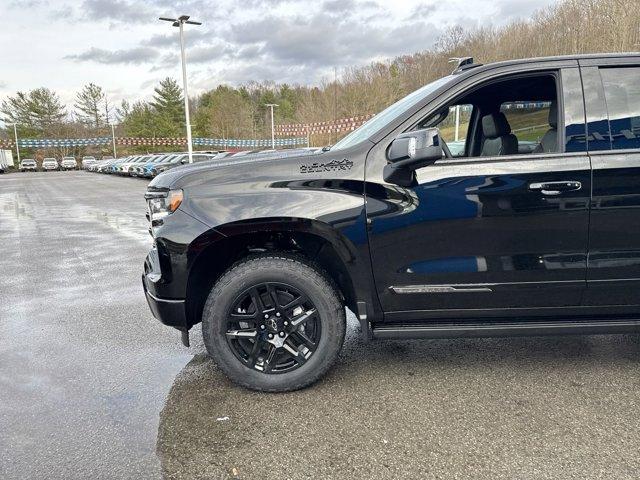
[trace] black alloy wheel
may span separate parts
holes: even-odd
[[[316,349],[321,335],[321,325],[317,310],[311,301],[293,286],[282,283],[265,282],[253,286],[239,295],[234,302],[228,314],[226,335],[227,341],[236,357],[248,367],[267,374],[277,374],[292,371],[308,361]]]

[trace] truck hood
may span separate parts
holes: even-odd
[[[301,167],[327,161],[331,162],[335,155],[321,150],[305,151],[298,150],[290,151],[285,150],[267,154],[251,154],[235,158],[221,159],[214,159],[192,164],[179,166],[166,171],[157,176],[148,186],[153,189],[180,188],[193,184],[215,181],[230,183],[236,180],[244,182],[266,177],[281,177],[300,176]]]

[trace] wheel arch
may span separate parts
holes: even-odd
[[[312,219],[285,217],[273,217],[232,222],[219,226],[204,233],[192,242],[187,283],[186,310],[188,329],[200,322],[204,303],[213,285],[228,268],[238,261],[251,255],[258,255],[265,252],[284,252],[297,254],[316,263],[327,272],[336,285],[347,307],[357,313],[357,296],[354,277],[358,277],[357,268],[357,251],[353,244],[343,233],[327,223]]]

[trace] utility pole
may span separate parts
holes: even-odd
[[[337,69],[334,65],[334,85],[333,92],[334,96],[333,115],[333,125],[331,139],[333,140],[333,136],[335,133],[335,139],[337,142],[337,133],[336,129],[337,115],[337,103],[338,105],[337,98]]]
[[[271,131],[272,149],[276,150],[275,149],[275,138],[274,117],[274,107],[278,107],[280,105],[274,104],[265,104],[266,107],[270,107],[271,121]]]
[[[113,153],[114,159],[117,158],[116,147],[115,130],[115,128],[114,124],[111,124],[112,138]]]
[[[193,163],[193,152],[190,120],[188,92],[186,68],[186,60],[184,42],[184,24],[198,25],[202,25],[202,23],[189,20],[190,16],[186,15],[182,15],[176,19],[160,17],[159,20],[172,22],[172,26],[179,27],[182,66],[183,84],[185,111],[187,143],[189,163]]]
[[[14,135],[16,148],[18,164],[20,163],[20,154],[18,140],[17,128],[17,124],[15,123],[13,123],[14,131]]]

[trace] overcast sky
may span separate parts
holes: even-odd
[[[168,75],[180,79],[178,29],[165,22],[158,21],[158,17],[187,14],[204,23],[199,27],[188,26],[186,33],[189,82],[193,93],[212,88],[221,83],[241,84],[250,80],[273,80],[277,82],[312,84],[332,76],[333,68],[366,64],[372,61],[415,52],[429,48],[447,26],[458,24],[469,26],[489,23],[499,25],[515,18],[524,18],[554,0],[449,0],[440,2],[429,0],[318,0],[314,1],[280,0],[144,0],[0,0],[0,10],[6,20],[0,29],[0,99],[17,91],[45,86],[57,91],[65,101],[71,101],[81,86],[91,81],[104,87],[113,100],[148,98],[157,82]]]

